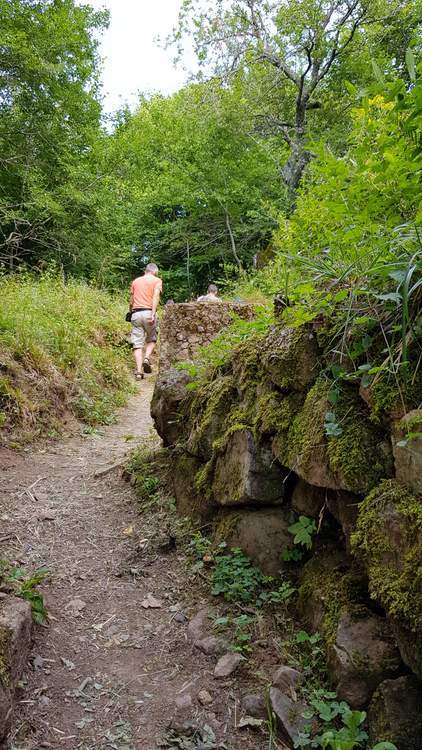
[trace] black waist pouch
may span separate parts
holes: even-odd
[[[131,322],[132,314],[131,310],[126,313],[125,320],[127,322]]]

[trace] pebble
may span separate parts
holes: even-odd
[[[213,699],[211,695],[208,691],[204,689],[199,692],[198,697],[199,702],[203,705],[208,705],[213,702]]]
[[[236,670],[240,663],[244,661],[244,658],[238,653],[227,653],[219,659],[216,666],[214,670],[214,676],[218,678],[222,678],[226,677],[230,675]]]
[[[175,701],[177,708],[182,709],[190,708],[192,705],[192,699],[191,695],[186,693],[187,694],[178,695],[175,700]]]

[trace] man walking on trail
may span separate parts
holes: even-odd
[[[199,296],[197,299],[197,302],[222,302],[218,296],[218,290],[216,285],[210,284],[208,287],[206,295]]]
[[[144,275],[135,279],[131,285],[130,306],[132,329],[131,338],[137,370],[136,376],[138,380],[143,379],[145,373],[152,373],[150,359],[156,343],[158,327],[157,322],[157,309],[162,289],[162,281],[158,276],[158,268],[156,264],[150,262],[146,267]],[[144,346],[145,348],[145,359],[144,356]]]

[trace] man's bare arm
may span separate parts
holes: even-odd
[[[159,304],[160,296],[162,289],[162,284],[160,283],[155,287],[153,296],[152,311],[151,317],[153,321],[155,318],[157,309]]]

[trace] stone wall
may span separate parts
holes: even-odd
[[[169,304],[165,306],[160,326],[160,370],[165,370],[172,364],[179,361],[189,361],[193,359],[199,347],[208,344],[224,327],[228,326],[236,315],[244,319],[251,319],[254,313],[253,306],[246,304],[234,304],[226,302],[193,303]]]
[[[209,330],[202,322],[209,314],[216,331],[223,308],[204,309],[199,324],[196,305],[182,305],[171,311],[171,342],[181,326],[191,342],[186,348],[166,349],[151,408],[158,432],[170,449],[174,475],[176,501],[181,513],[211,527],[217,541],[224,539],[231,547],[241,547],[268,575],[292,575],[292,564],[283,553],[294,545],[289,530],[293,513],[313,517],[320,528],[311,553],[306,552],[293,571],[299,590],[298,605],[306,629],[320,632],[325,640],[328,670],[339,698],[347,700],[353,708],[369,708],[373,728],[381,720],[377,707],[396,695],[401,696],[409,683],[418,701],[422,703],[422,510],[420,475],[422,410],[410,410],[407,415],[394,409],[381,415],[371,410],[371,399],[361,392],[358,381],[344,383],[334,405],[326,375],[333,353],[322,350],[317,328],[309,324],[291,330],[278,323],[266,334],[243,341],[220,368],[215,368],[209,381],[188,389],[189,374],[167,366],[185,350],[191,355]],[[390,739],[400,750],[419,750],[419,735],[398,735],[393,714],[384,718],[387,727],[380,739]],[[334,431],[327,428],[327,417],[334,414],[339,427]],[[409,439],[409,424],[415,436]]]

